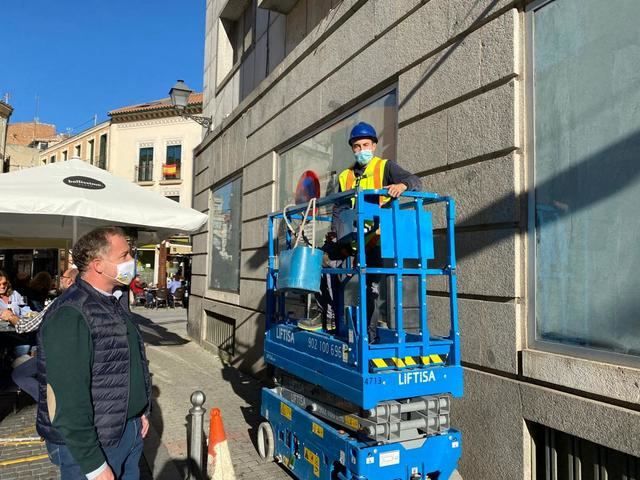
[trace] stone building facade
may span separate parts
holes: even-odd
[[[637,318],[640,312],[636,215],[632,212],[640,193],[637,164],[640,121],[637,105],[640,37],[634,21],[640,13],[640,3],[622,0],[613,6],[597,0],[297,0],[207,0],[204,111],[215,123],[195,151],[194,207],[211,215],[210,225],[193,237],[194,257],[188,328],[191,336],[207,348],[219,350],[238,368],[259,371],[264,326],[266,215],[288,203],[300,174],[309,167],[319,172],[324,195],[333,175],[351,161],[346,132],[359,119],[374,123],[380,132],[379,152],[419,175],[428,190],[453,196],[458,204],[459,302],[465,372],[465,397],[453,404],[454,422],[463,432],[462,476],[471,479],[637,478],[640,452],[640,332]],[[433,322],[441,321],[447,302],[442,284],[434,281],[428,288]]]

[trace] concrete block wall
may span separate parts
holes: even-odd
[[[625,368],[616,378],[622,393],[610,402],[605,387],[595,379],[567,388],[568,373],[555,381],[549,369],[563,362],[528,354],[526,342],[527,300],[526,277],[527,241],[525,120],[523,50],[524,26],[523,2],[515,0],[348,0],[325,2],[330,10],[305,36],[300,33],[309,23],[308,0],[301,0],[286,17],[286,58],[238,105],[221,106],[222,96],[209,84],[205,90],[205,102],[222,109],[219,120],[196,151],[195,207],[206,212],[210,189],[239,173],[243,177],[241,278],[239,295],[225,296],[208,289],[207,232],[200,233],[201,241],[194,240],[195,266],[188,328],[194,338],[202,339],[203,312],[221,309],[235,312],[247,338],[256,339],[238,364],[254,372],[260,368],[260,315],[264,306],[266,215],[275,207],[279,151],[389,86],[395,86],[398,100],[397,162],[422,177],[426,189],[455,196],[458,204],[458,244],[461,329],[467,382],[465,398],[454,403],[455,422],[464,432],[464,454],[460,470],[466,479],[531,479],[531,442],[526,422],[534,422],[579,435],[582,430],[589,440],[635,455],[639,447],[618,436],[583,427],[589,411],[597,411],[613,424],[639,417],[637,411],[612,404],[631,401],[635,392],[632,385],[639,371]],[[432,321],[435,329],[444,327],[446,301],[444,284],[434,280],[429,287]],[[573,419],[571,398],[582,412]],[[443,226],[443,216],[434,216],[437,228]],[[217,1],[209,0],[215,18]],[[613,374],[614,367],[599,367]]]

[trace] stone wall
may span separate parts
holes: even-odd
[[[427,190],[454,196],[457,202],[460,314],[466,375],[465,398],[453,403],[454,422],[464,433],[464,453],[460,471],[466,479],[531,479],[531,442],[526,422],[540,423],[637,456],[640,447],[627,440],[639,434],[638,411],[613,405],[638,399],[639,370],[587,362],[586,375],[623,370],[616,378],[622,393],[613,402],[602,377],[578,383],[566,372],[555,379],[548,368],[564,364],[552,354],[531,355],[527,347],[527,203],[526,181],[528,169],[525,140],[524,14],[521,3],[514,0],[345,0],[332,3],[329,13],[303,37],[299,32],[307,17],[292,10],[286,18],[287,39],[297,34],[300,38],[281,63],[244,98],[224,102],[212,83],[205,90],[205,110],[221,109],[214,126],[195,153],[194,207],[206,213],[211,189],[235,174],[243,175],[241,282],[239,295],[208,290],[208,239],[206,229],[194,237],[194,273],[189,315],[189,333],[204,344],[207,311],[235,318],[238,343],[233,363],[251,371],[259,371],[265,284],[264,277],[265,217],[275,206],[278,150],[302,138],[386,88],[396,86],[398,102],[398,163],[420,175]],[[432,282],[430,289],[433,322],[443,321],[446,304],[444,283]],[[209,0],[207,27],[209,69],[215,47],[215,19],[224,2]],[[591,415],[599,414],[608,427],[601,429],[585,425]],[[623,436],[611,426],[626,423],[632,437]],[[442,226],[443,218],[435,217],[436,226]]]

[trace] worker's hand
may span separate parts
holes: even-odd
[[[141,434],[142,438],[146,438],[149,428],[149,421],[146,416],[147,415],[142,415],[141,418]]]
[[[109,466],[108,466],[93,480],[115,480],[115,476],[114,476],[113,472]]]
[[[407,190],[407,186],[406,185],[402,183],[397,183],[399,184],[393,184],[386,187],[384,187],[388,189],[388,195],[394,198],[398,198],[401,194]]]

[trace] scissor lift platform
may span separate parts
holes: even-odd
[[[318,208],[348,204],[354,228],[351,238],[355,259],[340,267],[322,268],[322,274],[339,277],[343,288],[349,281],[357,284],[357,301],[345,307],[343,296],[338,299],[334,327],[308,331],[287,307],[287,291],[278,288],[278,255],[293,245],[290,233],[285,234],[283,242],[277,235],[278,221],[300,219],[307,204],[269,215],[269,250],[265,344],[265,361],[279,370],[320,392],[320,397],[313,398],[305,392],[282,387],[263,390],[262,413],[267,420],[261,427],[263,432],[271,432],[275,455],[300,478],[389,479],[447,479],[456,466],[461,450],[460,433],[450,427],[448,398],[463,396],[463,375],[460,363],[454,231],[455,205],[453,199],[430,193],[407,192],[384,205],[370,199],[387,194],[386,190],[353,190],[317,200]],[[377,343],[370,343],[367,332],[367,279],[369,275],[391,279],[393,314],[388,328],[377,327]],[[430,334],[427,291],[429,278],[444,277],[448,288],[450,329],[447,337]],[[416,313],[412,326],[404,318],[403,282],[409,279],[418,285],[416,297],[410,301]],[[382,265],[368,265],[365,245],[377,234]],[[444,206],[443,224],[438,243],[440,251],[435,251],[432,209]],[[446,409],[437,411],[427,405],[444,405]],[[319,216],[316,221],[330,222],[332,218]],[[334,408],[336,403],[345,403],[341,408]],[[323,404],[325,398],[335,399]]]

